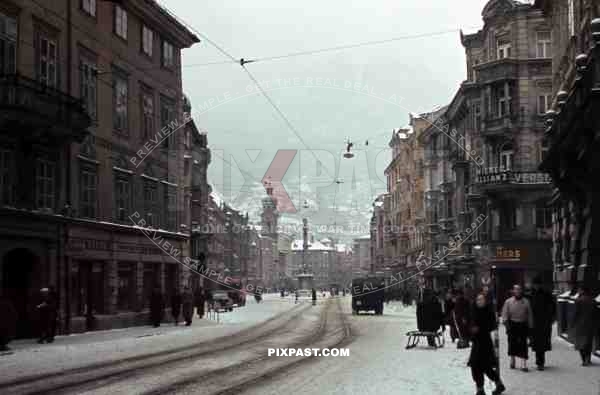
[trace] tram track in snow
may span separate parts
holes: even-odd
[[[11,380],[0,382],[0,394],[47,394],[68,393],[80,388],[100,382],[113,382],[121,380],[125,380],[133,374],[172,364],[180,363],[202,357],[206,357],[267,339],[280,332],[296,322],[311,306],[307,304],[300,304],[289,311],[275,316],[267,320],[229,335],[176,348],[157,352],[92,364],[76,368],[67,369],[36,375],[30,375]]]

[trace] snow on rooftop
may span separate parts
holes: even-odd
[[[320,241],[315,240],[314,242],[309,241],[308,246],[308,251],[333,251],[334,247],[329,246],[325,244]],[[292,242],[291,249],[294,251],[302,251],[303,249],[303,240],[299,239],[300,240],[295,240]]]

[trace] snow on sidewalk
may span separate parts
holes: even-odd
[[[57,371],[85,366],[90,364],[158,352],[232,335],[247,327],[258,324],[292,308],[294,304],[282,302],[273,297],[268,297],[259,305],[253,299],[247,301],[246,306],[234,309],[234,312],[220,313],[220,322],[194,317],[192,325],[188,327],[181,324],[177,326],[171,323],[163,324],[157,328],[146,326],[92,332],[56,337],[53,344],[39,344],[33,339],[14,341],[9,344],[14,353],[0,355],[1,381],[6,381],[20,377]]]
[[[509,366],[509,358],[507,354],[507,340],[505,327],[501,325],[499,333],[500,339],[501,376],[508,389],[505,394],[550,395],[577,394],[588,394],[593,395],[600,394],[600,358],[592,357],[593,366],[587,367],[582,367],[578,352],[574,350],[573,346],[562,338],[556,335],[556,326],[553,332],[552,351],[546,353],[546,369],[541,372],[536,370],[535,361],[535,355],[530,349],[528,364],[530,371],[511,370]],[[464,364],[465,368],[464,375],[471,374],[465,364],[469,354],[469,349],[457,350],[456,345],[452,343],[446,330],[446,344],[443,350],[443,355],[449,352],[448,357],[452,359],[453,364]],[[385,307],[384,314],[402,317],[413,321],[416,330],[416,309],[412,306],[407,308],[398,303],[393,302]],[[486,378],[486,389],[490,394],[493,386]],[[449,379],[450,383],[456,384],[456,378]],[[436,354],[436,359],[445,357]]]

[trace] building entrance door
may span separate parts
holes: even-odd
[[[9,251],[2,259],[2,295],[8,299],[12,304],[17,313],[17,319],[16,338],[26,338],[36,336],[34,319],[35,315],[35,305],[37,301],[35,299],[41,286],[40,276],[37,257],[28,249],[20,248]]]

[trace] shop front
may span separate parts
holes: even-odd
[[[523,286],[530,285],[535,277],[541,277],[544,287],[549,290],[553,290],[553,268],[551,256],[551,244],[546,241],[522,241],[490,243],[489,269],[493,272],[489,275],[494,278],[494,287],[496,291],[496,296],[499,306],[502,306],[505,300],[511,296],[512,287],[517,284]]]

